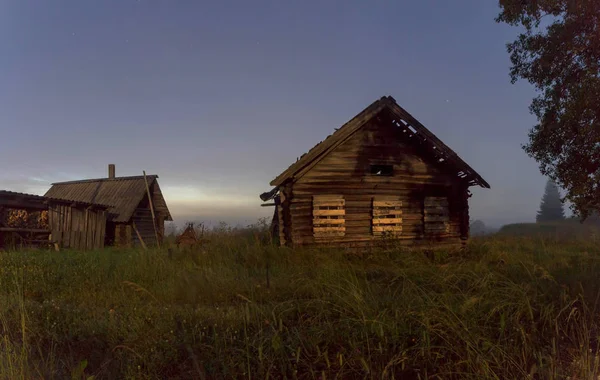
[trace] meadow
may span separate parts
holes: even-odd
[[[505,233],[472,239],[465,252],[435,252],[434,258],[392,246],[380,251],[349,253],[338,250],[290,250],[272,246],[264,225],[243,229],[221,228],[207,233],[205,248],[187,251],[110,249],[94,252],[50,251],[0,252],[0,379],[230,379],[317,379],[591,379],[600,376],[600,357],[598,352],[600,251],[596,235],[566,236],[551,233],[528,236]]]

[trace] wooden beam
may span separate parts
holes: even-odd
[[[157,227],[156,224],[156,219],[154,211],[152,198],[150,192],[148,183],[145,171],[143,171],[144,181],[145,179],[145,184],[149,202],[150,208],[152,215],[154,230],[156,239],[157,247],[160,248],[160,244]]]
[[[46,233],[50,234],[51,232],[50,230],[44,229],[38,229],[18,228],[4,227],[0,227],[0,232],[22,232],[41,233]]]

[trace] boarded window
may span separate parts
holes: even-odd
[[[373,202],[372,229],[373,235],[377,236],[388,235],[400,235],[402,232],[402,202],[397,198],[384,198],[374,197]]]
[[[449,232],[449,216],[448,199],[445,197],[426,197],[424,201],[424,225],[425,233],[430,235],[445,234]]]
[[[313,196],[313,234],[315,238],[321,238],[340,237],[345,235],[345,201],[343,196],[323,195]]]

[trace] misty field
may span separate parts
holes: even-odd
[[[496,236],[474,239],[461,255],[437,252],[433,261],[421,253],[392,249],[366,254],[350,254],[339,251],[293,251],[272,247],[262,231],[222,231],[209,233],[205,251],[168,253],[164,250],[107,250],[96,252],[0,252],[0,379],[122,379],[310,378],[489,379],[592,379],[600,374],[597,342],[600,311],[600,255],[597,238]]]

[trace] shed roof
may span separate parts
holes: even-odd
[[[94,207],[102,209],[108,209],[110,206],[98,203],[84,202],[71,199],[59,199],[51,197],[4,190],[0,190],[0,205],[5,205],[18,206],[19,203],[23,203],[24,206],[28,208],[34,208],[45,209],[48,203],[73,204],[84,207]]]
[[[115,222],[128,222],[131,218],[135,210],[146,194],[146,187],[144,176],[129,176],[123,177],[92,179],[54,183],[51,188],[46,192],[45,196],[61,199],[71,199],[88,202],[105,204],[110,206],[108,211],[111,216],[111,220]],[[172,218],[158,184],[158,175],[147,175],[148,185],[153,190],[154,194],[153,200],[155,210],[165,214],[168,221],[172,221]]]
[[[390,96],[385,96],[371,104],[349,121],[311,149],[272,181],[270,185],[278,187],[288,180],[293,180],[297,174],[310,165],[314,165],[334,149],[349,138],[355,132],[372,119],[385,112],[399,128],[408,133],[415,143],[422,145],[432,153],[440,165],[447,165],[456,172],[457,176],[468,183],[468,187],[477,185],[486,188],[490,188],[489,184],[473,169],[454,152],[409,113],[397,104],[394,98]]]

